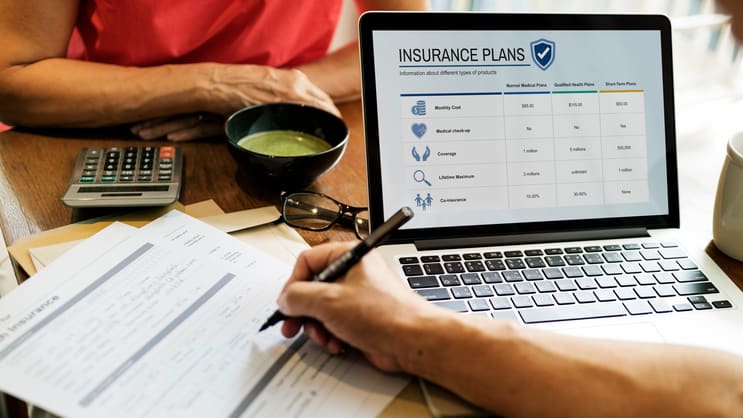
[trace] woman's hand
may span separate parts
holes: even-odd
[[[175,142],[179,142],[218,136],[222,136],[224,132],[224,118],[219,115],[192,114],[187,115],[157,118],[147,121],[132,125],[130,129],[133,134],[144,140],[151,140],[163,138]]]

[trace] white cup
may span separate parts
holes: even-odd
[[[730,139],[727,146],[727,154],[719,180],[715,204],[713,220],[713,240],[718,249],[727,255],[743,262],[743,132],[739,132]]]

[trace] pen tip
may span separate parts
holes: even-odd
[[[260,328],[258,332],[261,332],[268,328],[270,325],[268,323],[264,323]]]

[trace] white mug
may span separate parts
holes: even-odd
[[[727,146],[727,155],[723,166],[718,185],[713,218],[713,240],[718,249],[733,258],[743,262],[743,132],[739,132],[730,139]]]

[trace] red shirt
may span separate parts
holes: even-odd
[[[342,0],[200,0],[196,1],[178,0],[81,0],[76,29],[68,49],[68,57],[91,61],[130,66],[149,66],[170,63],[212,62],[261,64],[277,67],[291,67],[321,57],[327,52],[340,14]]]

